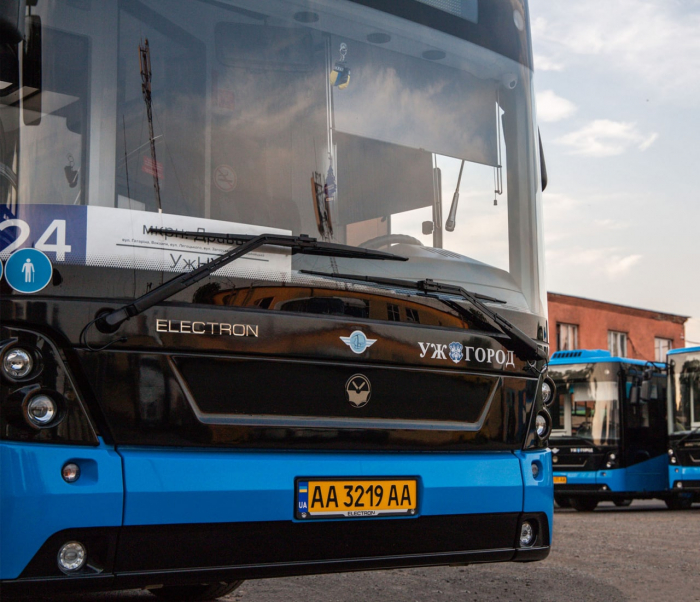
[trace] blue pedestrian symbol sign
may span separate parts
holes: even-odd
[[[5,271],[5,277],[9,285],[15,290],[22,293],[35,293],[41,291],[51,282],[53,271],[51,262],[43,252],[33,248],[26,248],[15,251],[6,262]]]

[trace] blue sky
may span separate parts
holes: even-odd
[[[686,325],[686,340],[700,344],[700,161],[700,0],[586,0],[581,2],[530,0],[538,116],[549,175],[549,185],[544,195],[547,282],[548,290],[694,317]]]

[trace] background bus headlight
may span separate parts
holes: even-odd
[[[10,379],[22,379],[29,375],[33,369],[34,363],[31,353],[24,349],[18,347],[14,347],[7,351],[3,357],[2,366],[3,371]]]

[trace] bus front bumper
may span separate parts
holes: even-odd
[[[2,464],[0,502],[0,587],[3,596],[106,590],[362,570],[507,561],[530,561],[544,559],[550,550],[552,515],[551,459],[548,451],[453,454],[277,453],[202,450],[120,449],[1,443],[0,450]],[[419,504],[416,516],[391,518],[299,520],[294,517],[294,480],[300,476],[372,478],[414,475],[418,480]],[[56,565],[59,548],[69,541],[84,543],[89,561],[76,574],[63,574]],[[61,466],[75,460],[87,469],[76,483],[63,482]],[[526,519],[534,525],[538,536],[530,548],[519,547],[520,526]]]

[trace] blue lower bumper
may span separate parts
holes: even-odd
[[[662,492],[667,489],[667,478],[666,467],[669,463],[665,454],[625,468],[609,469],[594,471],[554,471],[554,477],[566,477],[566,484],[557,484],[555,488],[556,492],[577,493],[629,493],[629,495]]]
[[[549,451],[439,454],[299,453],[276,453],[198,450],[194,451],[128,448],[116,452],[103,445],[97,448],[31,444],[1,443],[0,456],[0,580],[17,579],[45,542],[59,531],[97,527],[119,527],[129,533],[146,533],[161,529],[196,530],[196,524],[271,524],[278,520],[289,526],[297,522],[294,518],[294,483],[297,476],[333,477],[416,476],[419,484],[419,516],[394,519],[410,521],[425,517],[538,513],[547,515],[548,547],[552,521],[552,481],[551,456]],[[65,483],[59,471],[68,460],[80,464],[83,476],[74,484]],[[352,524],[383,519],[349,520]]]
[[[668,477],[669,487],[672,489],[677,489],[677,482],[684,482],[684,489],[700,490],[700,466],[682,466],[669,464],[668,469]]]
[[[47,539],[56,532],[75,527],[107,527],[120,526],[122,522],[123,500],[122,461],[119,455],[103,445],[99,447],[4,443],[0,443],[0,579],[15,579]],[[73,484],[66,483],[61,476],[62,466],[69,461],[80,464],[82,477]]]

